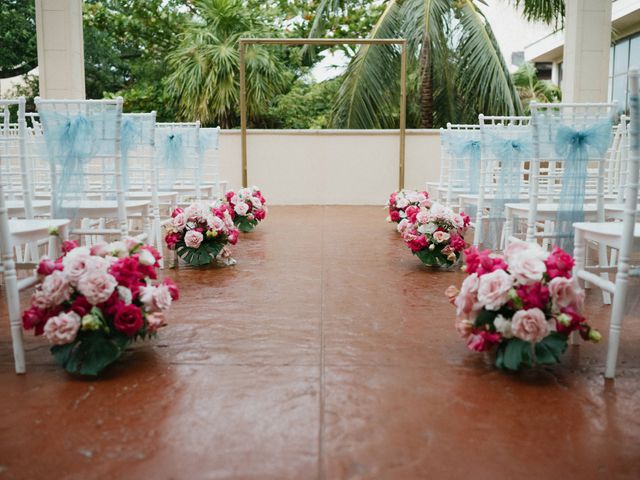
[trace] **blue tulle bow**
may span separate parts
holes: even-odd
[[[84,182],[84,167],[98,151],[99,145],[96,137],[93,119],[83,115],[65,116],[55,112],[41,112],[40,116],[44,126],[45,140],[49,154],[50,162],[58,166],[55,185],[53,185],[52,205],[54,218],[75,217],[75,210],[67,200],[79,201],[85,187]]]
[[[458,138],[452,136],[449,139],[449,147],[451,152],[455,158],[456,162],[456,171],[461,177],[454,180],[468,180],[470,188],[468,193],[478,193],[479,189],[480,166],[481,156],[481,144],[479,140],[475,139],[469,139],[468,136],[462,136]],[[469,169],[466,173],[463,167],[465,158],[469,158]]]
[[[612,137],[612,124],[610,120],[606,120],[581,130],[577,130],[563,125],[558,126],[554,144],[555,152],[563,161],[564,169],[557,218],[556,232],[566,232],[566,235],[560,235],[559,245],[566,251],[573,252],[573,223],[584,221],[584,205],[586,186],[588,162],[592,159],[602,159],[610,145]]]
[[[488,201],[490,222],[488,231],[483,243],[490,248],[498,248],[505,217],[505,203],[520,201],[521,181],[523,176],[524,162],[531,159],[531,138],[525,135],[515,138],[506,138],[491,134],[487,139],[489,149],[500,165],[497,170],[495,192],[493,198]]]
[[[128,192],[129,180],[129,153],[134,144],[141,140],[142,130],[141,125],[131,117],[127,118],[123,118],[121,129],[121,141],[120,145],[121,155],[121,172],[123,180],[123,187],[125,192]]]

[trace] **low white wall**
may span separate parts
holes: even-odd
[[[249,184],[261,186],[270,204],[277,205],[317,204],[377,205],[384,203],[390,193],[398,188],[399,135],[397,130],[249,130],[247,140]],[[437,180],[439,176],[440,144],[439,130],[408,130],[406,139],[405,188],[424,188],[426,181]],[[232,189],[241,186],[240,130],[222,130],[220,140],[221,178],[229,181]]]

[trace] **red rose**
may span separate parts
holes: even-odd
[[[407,244],[411,250],[412,252],[416,252],[420,251],[424,249],[428,246],[428,242],[425,236],[424,235],[420,235],[420,236],[413,240],[408,241]]]
[[[558,277],[570,278],[574,263],[574,259],[567,253],[560,248],[556,246],[545,261],[548,276],[551,279]]]
[[[231,230],[228,236],[229,243],[234,246],[237,242],[239,234],[239,231],[237,230]]]
[[[61,249],[62,249],[63,254],[65,254],[79,246],[78,242],[74,240],[66,240],[64,241],[63,241]]]
[[[407,214],[407,218],[411,223],[415,223],[417,214],[420,212],[420,208],[414,205],[409,205],[405,210],[406,216]]]
[[[91,311],[92,305],[88,301],[85,296],[79,294],[73,302],[70,309],[81,317],[87,314]]]
[[[24,311],[22,316],[23,326],[27,330],[36,329],[35,335],[42,335],[44,326],[48,317],[45,311],[33,306],[32,307]]]
[[[134,336],[143,326],[143,316],[140,308],[132,304],[128,305],[123,304],[116,313],[114,317],[114,326],[119,331],[130,337]]]
[[[265,218],[266,214],[266,211],[263,209],[259,209],[254,212],[254,216],[256,220],[261,221]]]
[[[399,222],[400,220],[400,216],[398,211],[397,210],[393,210],[391,211],[390,212],[390,218],[392,222]]]
[[[184,213],[184,211],[183,209],[178,207],[173,210],[172,215],[171,213],[172,218],[174,218],[179,214]]]
[[[516,291],[523,303],[523,308],[526,309],[538,308],[544,311],[550,297],[550,293],[548,287],[538,282],[527,285],[522,285],[516,288]]]
[[[172,300],[173,301],[177,301],[179,298],[179,291],[177,285],[169,278],[165,278],[162,283],[168,287]]]
[[[37,270],[37,274],[47,276],[45,275],[50,275],[53,271],[58,270],[63,270],[63,267],[61,263],[58,263],[51,259],[47,258],[43,258],[38,265]]]
[[[109,273],[114,276],[119,285],[130,289],[134,298],[137,297],[139,289],[144,283],[145,274],[149,272],[139,270],[140,264],[136,256],[135,256],[118,259],[110,268]]]
[[[452,234],[450,238],[450,242],[449,243],[451,247],[454,251],[458,252],[463,250],[466,246],[466,242],[464,240],[460,235]]]

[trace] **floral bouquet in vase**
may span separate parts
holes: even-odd
[[[42,258],[37,270],[41,280],[32,296],[30,308],[23,313],[23,327],[28,330],[34,329],[36,335],[44,335],[52,345],[51,351],[56,361],[70,373],[85,375],[97,375],[106,367],[118,359],[132,342],[154,336],[165,323],[164,313],[178,297],[178,288],[169,278],[160,283],[156,282],[159,254],[153,247],[129,238],[119,242],[96,244],[90,248],[77,246],[76,242],[66,241],[63,246],[63,256],[56,260]]]
[[[211,264],[219,255],[226,264],[233,264],[230,254],[226,248],[227,244],[236,245],[239,234],[226,205],[214,206],[205,206],[195,203],[184,209],[176,208],[172,213],[172,219],[165,224],[165,243],[170,250],[175,250],[178,256],[192,266],[201,266]]]
[[[407,211],[407,217],[400,222],[397,228],[406,244],[411,250],[425,265],[445,268],[454,266],[460,258],[462,252],[466,247],[464,236],[469,226],[470,218],[462,212],[458,214],[443,205],[433,201],[429,208],[424,207],[416,210]]]
[[[388,221],[398,223],[420,210],[420,208],[428,208],[431,204],[428,192],[424,191],[420,192],[411,190],[401,190],[391,194],[387,202],[386,207],[389,213]]]
[[[459,291],[454,287],[449,287],[447,293],[457,309],[457,330],[466,341],[469,349],[476,351],[496,350],[496,367],[516,371],[525,366],[557,363],[567,346],[569,334],[577,331],[583,339],[598,342],[601,338],[601,334],[589,326],[583,315],[584,292],[572,275],[573,257],[557,247],[549,254],[536,243],[517,241],[510,244],[502,256],[472,247],[466,251],[466,272],[469,276],[464,281]]]
[[[246,233],[250,232],[266,217],[267,211],[266,202],[259,188],[255,186],[251,188],[244,188],[240,189],[236,192],[230,191],[226,193],[225,197],[229,207],[229,211],[234,223],[242,233]]]

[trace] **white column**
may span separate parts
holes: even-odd
[[[84,54],[83,43],[82,12],[82,0],[36,0],[36,19],[40,96],[44,98],[57,98],[80,99],[85,98]]]
[[[608,84],[608,72],[611,37],[611,18],[612,2],[608,0],[566,0],[565,35],[563,74],[562,86],[564,102],[607,102]]]

